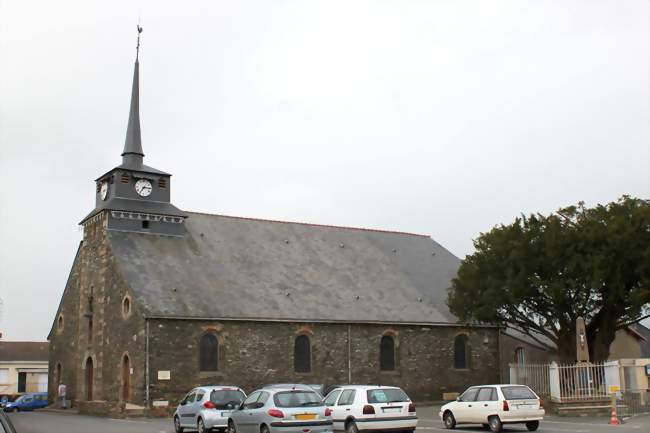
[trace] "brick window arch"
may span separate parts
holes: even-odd
[[[468,337],[464,334],[460,334],[455,337],[454,342],[454,368],[459,369],[468,369],[469,367],[470,351],[468,343]]]
[[[391,335],[385,335],[381,338],[380,345],[380,370],[385,371],[391,371],[395,370],[396,365],[395,348],[395,338]]]
[[[311,372],[311,344],[310,340],[308,336],[303,334],[296,337],[294,341],[294,371],[298,373],[307,373]]]
[[[199,346],[199,367],[200,371],[219,371],[219,341],[216,335],[212,333],[205,333],[200,337]]]

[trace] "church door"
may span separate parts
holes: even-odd
[[[122,398],[125,403],[130,399],[130,361],[128,355],[124,355],[122,365]]]
[[[86,361],[85,367],[86,371],[86,400],[91,401],[93,400],[93,362],[91,357],[88,357]]]

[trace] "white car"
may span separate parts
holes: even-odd
[[[486,385],[470,387],[455,401],[442,406],[439,415],[446,428],[453,429],[458,424],[482,424],[489,427],[493,432],[499,432],[504,424],[524,423],[529,431],[536,431],[544,415],[543,402],[528,386],[509,384],[507,385]]]
[[[337,388],[331,391],[324,400],[324,404],[330,409],[333,422],[333,429],[350,433],[357,433],[361,431],[399,431],[413,433],[417,425],[417,418],[415,406],[404,391],[398,387],[371,385],[351,385]]]
[[[220,430],[225,432],[228,426],[228,419],[233,410],[238,409],[242,403],[246,399],[246,395],[239,387],[233,386],[205,386],[195,388],[188,393],[179,404],[173,416],[173,420],[176,433],[181,433],[186,429],[196,430],[200,433],[216,430]]]

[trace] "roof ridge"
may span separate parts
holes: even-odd
[[[269,219],[237,216],[193,211],[184,211],[190,214],[194,214],[210,216],[214,216],[235,219],[254,221],[269,222],[287,224],[295,224],[307,226],[318,227],[333,228],[337,229],[354,230],[371,232],[384,233],[397,234],[430,238],[432,236],[425,234],[421,234],[409,232],[388,230],[346,226],[342,226],[323,224],[311,223],[296,221],[288,221]]]

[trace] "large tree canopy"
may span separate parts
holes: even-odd
[[[540,334],[552,340],[558,347],[560,358],[565,361],[576,361],[575,322],[580,315],[586,320],[587,336],[592,360],[606,360],[617,329],[638,321],[650,314],[650,201],[623,196],[618,201],[588,209],[583,203],[565,208],[547,216],[539,214],[518,218],[511,224],[497,226],[487,233],[482,233],[474,243],[476,252],[463,261],[449,291],[448,306],[463,321],[489,322],[512,326],[537,339]]]

